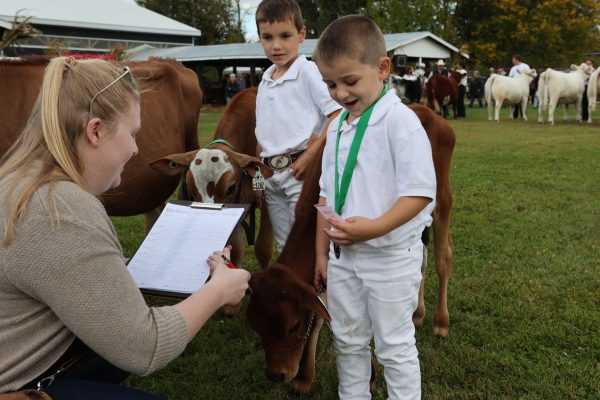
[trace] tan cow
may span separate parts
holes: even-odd
[[[202,95],[196,74],[191,70],[176,62],[155,60],[128,63],[139,83],[142,94],[141,99],[141,129],[137,136],[138,154],[126,165],[120,186],[104,194],[101,199],[110,215],[117,216],[125,216],[146,213],[147,229],[151,227],[165,202],[179,185],[180,178],[159,173],[148,166],[149,162],[165,154],[175,153],[198,148],[197,127],[199,112],[202,101]],[[48,61],[48,57],[35,57],[13,60],[0,60],[0,157],[10,147],[22,130],[31,111],[41,85],[44,69]]]
[[[257,88],[250,88],[241,92],[234,97],[223,112],[216,129],[213,142],[204,148],[176,154],[169,154],[151,162],[151,167],[165,174],[178,176],[184,172],[191,198],[196,201],[214,203],[235,203],[254,204],[257,199],[252,188],[252,181],[258,168],[265,179],[271,177],[274,172],[257,158],[246,154],[255,154],[257,143],[254,132],[255,126],[255,109]],[[254,248],[257,260],[263,268],[269,264],[273,253],[273,236],[267,210],[262,208],[259,230]],[[232,261],[237,267],[241,266],[245,250],[241,226],[234,233],[232,240]]]
[[[320,173],[321,162],[314,162],[307,174],[300,198],[296,207],[296,221],[281,255],[273,266],[254,274],[249,282],[253,292],[248,306],[247,317],[252,328],[259,334],[265,353],[265,374],[272,380],[278,382],[289,382],[297,392],[310,393],[315,374],[315,355],[319,329],[323,319],[330,319],[326,309],[320,304],[312,284],[314,274],[315,248],[316,211],[313,205],[317,202],[319,193],[318,177]],[[433,217],[434,256],[439,283],[438,304],[434,315],[433,334],[444,337],[448,335],[449,317],[447,306],[447,289],[452,267],[452,242],[450,232],[450,213],[452,205],[452,195],[449,177],[451,159],[455,142],[455,132],[444,119],[428,108],[418,104],[411,104],[410,108],[418,115],[428,135],[432,149],[437,182],[436,201]],[[422,326],[425,313],[422,282],[419,294],[419,306],[412,317],[416,326]],[[427,262],[424,256],[423,269]]]

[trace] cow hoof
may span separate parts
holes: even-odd
[[[294,392],[299,393],[305,395],[310,395],[312,387],[312,379],[310,382],[306,380],[300,379],[293,379],[290,383],[291,386]]]
[[[222,307],[222,310],[224,314],[228,317],[234,317],[240,314],[241,306],[241,301],[239,304],[235,305],[226,305]]]
[[[448,336],[449,329],[447,328],[449,327],[434,326],[433,331],[433,335],[438,337],[442,337],[444,338]]]
[[[412,320],[415,327],[416,328],[418,329],[423,327],[424,323],[424,317],[417,317],[413,316]]]

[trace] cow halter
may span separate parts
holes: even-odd
[[[220,138],[219,139],[215,139],[208,143],[204,148],[206,148],[214,144],[223,144],[229,147],[233,150],[235,151],[235,149],[233,145],[228,141],[224,139]]]

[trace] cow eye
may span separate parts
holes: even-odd
[[[227,195],[233,195],[235,192],[236,185],[234,184],[232,184],[227,190]]]
[[[168,167],[173,169],[177,168],[177,163],[174,161],[169,161],[168,166]]]
[[[295,333],[299,330],[300,326],[300,323],[298,322],[292,326],[289,331],[289,335],[291,335]]]

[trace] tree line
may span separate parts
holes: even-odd
[[[344,0],[297,0],[302,10],[309,38],[318,38],[323,29],[333,20],[347,14],[361,14],[372,18],[385,33],[428,31],[470,54],[470,63],[474,65],[509,65],[512,54],[520,54],[529,65],[539,67],[547,66],[564,67],[600,51],[600,2],[595,0]],[[240,0],[139,0],[140,5],[201,30],[202,34],[197,44],[239,43],[245,41],[242,19],[244,15],[240,7]]]

